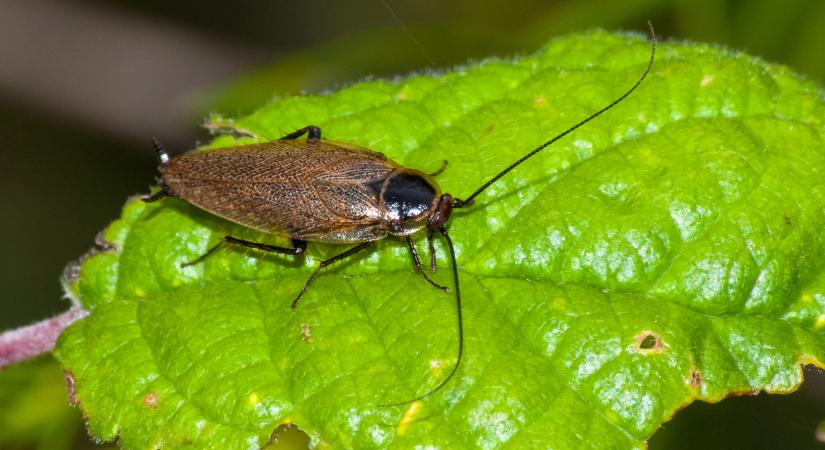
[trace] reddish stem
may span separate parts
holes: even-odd
[[[26,326],[3,332],[0,336],[0,369],[24,360],[52,351],[57,339],[64,329],[72,323],[86,316],[88,312],[80,307],[74,307],[69,310],[54,317]]]

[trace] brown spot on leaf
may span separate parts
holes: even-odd
[[[701,372],[696,368],[692,368],[689,376],[688,383],[691,387],[695,388],[699,388],[703,382]]]
[[[636,339],[636,346],[639,351],[644,353],[661,352],[664,345],[660,335],[652,331],[648,331],[646,330],[639,334]]]
[[[153,392],[149,392],[143,399],[143,404],[148,407],[152,408],[156,408],[157,407],[159,402],[159,398],[157,394]]]
[[[68,403],[72,406],[77,406],[79,403],[77,399],[76,390],[76,381],[73,375],[70,371],[64,370],[64,379],[66,383],[68,395]]]
[[[492,132],[495,128],[495,124],[489,124],[484,130],[485,134],[488,134]]]
[[[785,215],[784,217],[783,215],[784,223],[789,226],[792,225],[792,220],[790,216]]]
[[[301,323],[301,331],[302,337],[305,342],[310,343],[314,342],[314,340],[311,333],[311,329],[309,325],[305,323]]]

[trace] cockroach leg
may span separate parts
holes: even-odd
[[[430,263],[431,273],[435,273],[437,269],[437,256],[436,251],[434,246],[433,235],[433,231],[428,229],[427,238],[430,255]]]
[[[153,194],[149,195],[144,195],[139,198],[146,203],[151,203],[160,200],[169,196],[168,192],[162,189],[157,192]]]
[[[293,132],[282,137],[281,140],[287,140],[296,139],[300,137],[305,134],[307,134],[307,142],[313,142],[317,141],[321,139],[321,130],[318,126],[310,125]]]
[[[434,287],[442,291],[449,291],[448,288],[437,283],[432,280],[421,267],[421,263],[416,249],[415,244],[409,236],[405,236],[409,251],[412,258],[415,270],[423,277],[425,281]]]
[[[365,242],[357,245],[342,253],[322,261],[319,266],[315,268],[306,281],[302,289],[291,304],[291,308],[295,308],[300,300],[312,284],[317,276],[319,275],[320,270],[329,265],[353,255],[373,245],[373,242]]]
[[[249,241],[229,236],[225,236],[223,240],[219,242],[208,250],[201,256],[191,261],[182,264],[181,267],[185,267],[197,264],[201,262],[214,253],[220,248],[225,245],[238,245],[263,251],[296,256],[302,255],[305,252],[308,242],[294,239],[292,240],[293,248],[282,247],[266,244]]]
[[[429,176],[434,177],[438,176],[439,175],[444,172],[448,165],[448,161],[446,160],[442,160],[442,164],[439,169],[434,172],[429,174]]]
[[[162,145],[157,138],[153,138],[152,141],[161,164],[166,164],[170,158],[168,154]]]
[[[264,251],[297,256],[303,254],[307,247],[307,242],[302,240],[292,239],[293,248],[283,247],[260,243],[235,238],[231,236],[225,236],[225,241],[229,244],[235,244],[247,247]]]

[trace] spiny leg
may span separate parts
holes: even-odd
[[[219,249],[225,245],[238,245],[263,251],[296,256],[302,255],[305,251],[307,246],[307,242],[295,239],[292,240],[293,248],[282,247],[261,243],[254,242],[228,236],[223,236],[225,238],[212,247],[199,257],[191,261],[181,264],[181,267],[185,267],[200,263]]]
[[[146,203],[152,203],[167,197],[171,195],[168,190],[161,181],[161,189],[153,194],[140,196],[141,200]],[[158,139],[153,137],[152,142],[158,156],[159,161],[161,165],[165,165],[170,159],[168,154]]]
[[[150,203],[155,202],[162,199],[171,196],[168,192],[162,189],[150,195],[144,195],[139,198],[146,203]]]
[[[305,127],[284,136],[279,140],[287,140],[296,139],[300,137],[305,134],[307,134],[307,142],[315,142],[321,139],[321,129],[317,126],[311,125],[306,127]]]
[[[291,308],[295,308],[300,300],[312,284],[314,280],[319,274],[320,270],[329,265],[353,255],[371,246],[374,242],[364,242],[342,253],[322,261],[319,266],[315,268],[306,281],[303,288],[293,301],[291,304]]]
[[[434,287],[440,290],[445,292],[449,290],[448,288],[437,283],[430,279],[426,272],[422,269],[421,264],[415,245],[413,241],[409,236],[405,236],[409,251],[412,258],[415,270],[423,277],[425,281]]]
[[[428,230],[427,238],[430,255],[430,260],[431,273],[435,273],[437,269],[437,256],[433,240],[433,230]]]
[[[158,139],[153,137],[152,141],[160,162],[162,165],[167,163],[170,158],[168,154]]]

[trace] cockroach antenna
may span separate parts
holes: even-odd
[[[387,404],[380,406],[400,406],[427,398],[441,389],[455,376],[462,359],[464,347],[463,340],[463,324],[459,281],[454,246],[445,228],[445,224],[449,218],[452,209],[466,207],[472,205],[475,198],[500,179],[530,158],[565,136],[604,113],[622,101],[637,89],[651,70],[655,58],[656,36],[652,23],[648,21],[649,32],[651,44],[651,52],[649,60],[643,73],[630,89],[604,107],[542,144],[519,159],[491,178],[464,200],[453,197],[448,194],[442,196],[436,211],[430,219],[430,237],[433,229],[437,228],[446,240],[451,260],[457,311],[458,335],[458,347],[457,360],[447,377],[431,390],[415,398],[402,402]]]
[[[622,95],[601,109],[577,123],[571,127],[542,144],[516,161],[483,184],[475,191],[463,200],[458,199],[454,199],[453,208],[460,208],[472,204],[473,200],[479,195],[505,175],[538,153],[575,130],[609,110],[621,102],[638,88],[650,71],[654,61],[656,46],[656,36],[652,23],[648,21],[649,34],[651,43],[651,51],[650,58],[645,70],[641,76],[631,88]]]

